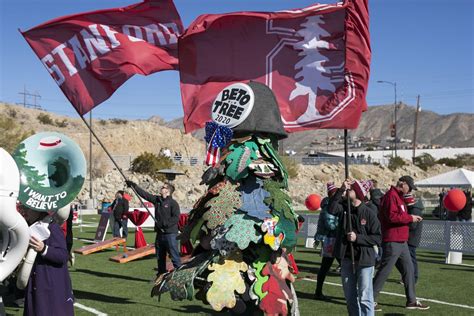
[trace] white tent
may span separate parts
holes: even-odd
[[[419,187],[463,187],[474,188],[474,172],[466,169],[461,168],[455,170],[422,180],[415,182],[415,185]]]

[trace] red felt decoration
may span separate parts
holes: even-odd
[[[263,292],[267,292],[267,294],[261,301],[259,305],[260,309],[264,312],[265,315],[288,315],[288,310],[287,306],[288,300],[291,304],[293,301],[293,295],[286,281],[294,282],[295,280],[294,276],[289,271],[289,264],[285,255],[278,258],[276,263],[274,264],[267,262],[262,272],[262,276],[269,276],[269,279],[263,284],[262,289]]]
[[[457,212],[464,208],[466,204],[466,197],[463,191],[459,189],[453,189],[449,191],[448,192],[444,199],[444,205],[448,210],[453,212]]]
[[[144,247],[147,245],[144,235],[140,226],[141,225],[145,222],[149,215],[149,213],[147,212],[142,212],[136,209],[132,212],[128,212],[127,215],[131,222],[136,226],[135,239],[135,248],[139,248]]]
[[[188,240],[184,242],[183,241],[181,242],[180,253],[183,255],[189,255],[192,253],[193,247],[190,241]],[[180,214],[179,218],[178,227],[179,231],[183,231],[185,226],[188,224],[189,220],[189,214]]]
[[[321,204],[321,197],[317,194],[311,194],[306,198],[305,203],[306,207],[311,211],[315,211],[319,209]]]

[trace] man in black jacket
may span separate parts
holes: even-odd
[[[469,190],[465,190],[464,193],[466,197],[466,203],[463,209],[457,213],[457,220],[463,222],[472,222],[472,198],[471,191]]]
[[[370,192],[370,200],[377,208],[377,210],[380,206],[380,201],[384,194],[378,187],[378,182],[376,179],[372,179],[372,187],[369,192]]]
[[[376,214],[363,203],[367,191],[361,181],[353,181],[352,186],[350,181],[346,180],[330,201],[329,213],[344,219],[344,225],[340,225],[335,248],[336,257],[342,259],[341,277],[349,315],[374,315],[374,303],[372,281],[375,263],[375,254],[374,245],[381,245],[381,234],[380,223]],[[348,219],[345,213],[347,209],[347,199],[344,195],[348,195],[351,205],[351,217],[352,231],[349,231],[347,223]],[[355,274],[353,270],[350,251],[350,244],[352,244],[354,250],[355,268]]]
[[[112,209],[114,220],[113,237],[120,237],[127,238],[128,234],[128,227],[127,229],[128,219],[127,214],[129,209],[129,205],[128,200],[123,197],[124,191],[121,190],[116,193],[115,199],[110,207]],[[122,228],[122,237],[120,232],[120,228]]]
[[[158,268],[158,275],[167,272],[166,267],[166,255],[169,254],[175,269],[181,266],[181,262],[178,249],[177,237],[178,233],[178,225],[180,213],[180,209],[179,204],[171,197],[175,189],[173,185],[166,183],[161,187],[160,196],[150,194],[131,181],[126,181],[127,185],[134,188],[139,195],[146,200],[154,204],[155,212],[155,230],[156,234],[155,245]]]

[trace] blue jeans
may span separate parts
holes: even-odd
[[[167,272],[166,267],[166,257],[168,253],[171,258],[173,265],[175,269],[181,266],[181,262],[179,253],[178,248],[178,243],[176,239],[177,235],[176,233],[164,234],[161,233],[156,235],[155,244],[156,253],[158,269],[158,274],[161,274]]]
[[[347,304],[347,309],[350,316],[368,315],[373,316],[374,314],[374,309],[373,286],[372,277],[374,270],[374,266],[366,267],[359,267],[356,262],[356,273],[354,274],[352,270],[352,264],[350,259],[345,258],[342,260],[341,275],[344,293]]]
[[[127,238],[128,234],[128,229],[127,225],[128,223],[128,219],[125,219],[117,220],[115,218],[114,222],[113,233],[113,237],[120,237]],[[120,228],[122,228],[122,236],[120,233]]]

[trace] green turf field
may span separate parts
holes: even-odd
[[[113,263],[107,259],[117,253],[111,249],[86,256],[76,255],[76,264],[70,271],[76,301],[82,305],[110,315],[174,315],[213,314],[212,309],[198,301],[172,301],[167,293],[159,300],[150,297],[151,281],[156,273],[153,269],[156,265],[156,259],[152,257],[124,264]],[[427,302],[432,308],[428,311],[409,311],[404,308],[405,298],[381,293],[379,302],[384,310],[377,315],[427,314],[432,315],[474,315],[474,293],[471,288],[474,281],[474,256],[463,255],[463,263],[471,266],[445,265],[443,253],[424,251],[419,250],[418,255],[419,259],[420,277],[416,296],[453,304],[470,306],[470,308]],[[295,285],[299,301],[301,315],[343,315],[347,313],[339,276],[333,273],[328,276],[324,288],[324,293],[332,298],[330,302],[315,301],[311,298],[316,285],[315,280],[321,257],[312,249],[307,249],[302,246],[304,241],[302,239],[295,255],[300,272]],[[399,275],[394,271],[384,287],[385,292],[404,294],[403,286],[398,283]],[[94,239],[95,227],[83,227],[82,232],[76,227],[74,231],[75,238]],[[22,309],[7,306],[7,314],[18,315],[22,313]],[[98,222],[98,216],[84,216],[84,222],[94,223]],[[152,243],[155,234],[151,231],[145,231],[146,240]],[[76,315],[93,315],[82,309],[76,308]],[[133,246],[135,235],[131,231],[128,242],[129,246]],[[75,239],[74,249],[87,243]]]

